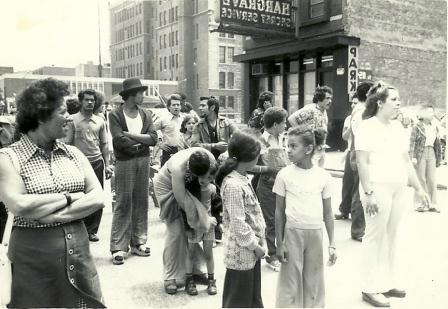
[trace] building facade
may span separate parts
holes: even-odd
[[[216,32],[218,25],[215,21],[213,15],[216,8],[214,0],[166,0],[162,1],[150,0],[148,1],[135,1],[118,4],[110,9],[111,15],[111,43],[112,76],[123,77],[142,77],[127,67],[135,61],[143,64],[143,73],[145,78],[152,79],[178,81],[179,91],[186,94],[188,100],[196,109],[201,96],[217,96],[221,104],[220,113],[238,122],[242,120],[243,101],[242,88],[243,64],[233,61],[233,56],[242,52],[243,36]],[[131,27],[125,33],[130,33],[141,21],[144,32],[128,38],[121,29]],[[143,55],[132,58],[132,46],[141,42],[144,49]],[[115,16],[125,14],[125,21]],[[141,4],[143,13],[138,12]],[[129,41],[130,47],[126,47]]]
[[[220,0],[221,5],[217,19],[223,16],[219,14],[226,5],[226,14],[235,19],[238,25],[247,16],[277,14],[276,21],[281,21],[283,7],[289,8],[284,12],[290,13],[295,27],[292,33],[264,33],[258,29],[242,28],[247,36],[244,46],[244,52],[234,57],[245,65],[244,86],[244,112],[246,120],[255,107],[259,93],[267,89],[275,93],[275,104],[283,107],[291,113],[311,102],[315,87],[319,85],[328,85],[334,89],[333,103],[329,111],[329,131],[327,143],[334,149],[344,149],[344,144],[341,138],[343,121],[350,112],[349,96],[362,80],[382,80],[395,86],[400,91],[401,101],[404,106],[430,102],[441,108],[445,108],[446,100],[446,1],[429,0],[425,2],[384,0],[373,1],[335,0],[308,0],[300,1],[282,0],[272,1],[268,0],[256,1],[261,5],[250,7],[247,1],[236,1]],[[227,24],[221,24],[220,31],[226,32]]]
[[[76,66],[75,70],[75,74],[76,76],[89,77],[100,77],[110,78],[111,76],[111,69],[110,64],[106,64],[102,66],[101,65],[101,69],[98,67],[100,66],[95,64],[91,61],[88,61],[90,62],[80,64]],[[101,70],[101,77],[100,75],[100,70]]]
[[[39,68],[32,71],[33,74],[42,75],[46,75],[65,76],[74,76],[76,71],[75,68],[66,67],[50,66],[44,66]]]

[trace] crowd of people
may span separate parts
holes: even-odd
[[[111,262],[116,265],[125,264],[128,253],[144,257],[151,255],[148,239],[148,201],[151,147],[161,148],[160,169],[151,184],[166,229],[163,253],[163,286],[167,294],[176,294],[182,286],[189,295],[198,295],[196,284],[205,282],[209,296],[218,294],[213,248],[223,240],[225,272],[222,295],[222,307],[264,307],[261,292],[261,259],[278,274],[276,307],[325,307],[323,226],[328,237],[328,265],[336,264],[337,256],[333,221],[352,217],[351,238],[362,242],[363,276],[362,299],[375,306],[389,306],[388,297],[405,297],[406,293],[396,279],[398,228],[406,207],[405,188],[409,184],[414,188],[418,211],[437,211],[435,171],[441,160],[441,145],[432,105],[421,106],[420,121],[413,126],[409,136],[398,118],[400,105],[399,90],[382,82],[360,84],[352,101],[353,111],[344,125],[343,138],[348,141],[340,213],[333,214],[331,203],[331,174],[324,169],[328,119],[326,111],[331,106],[333,91],[329,86],[316,87],[312,102],[289,116],[286,110],[275,104],[273,92],[261,92],[257,108],[250,117],[247,129],[241,130],[230,120],[220,115],[218,98],[201,96],[197,114],[186,105],[184,95],[175,92],[166,98],[167,117],[155,118],[151,111],[141,106],[146,88],[137,77],[124,80],[120,94],[124,102],[107,113],[103,113],[105,102],[104,95],[93,90],[82,90],[76,99],[64,100],[69,93],[66,83],[49,78],[33,82],[17,98],[16,134],[1,126],[0,175],[0,195],[3,221],[7,215],[6,208],[14,217],[8,257],[13,261],[11,307],[105,307],[98,276],[88,244],[100,240],[97,234],[104,205],[104,180],[112,177],[115,196],[110,241]]]

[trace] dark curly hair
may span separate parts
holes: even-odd
[[[18,95],[17,106],[17,113],[16,120],[18,131],[25,134],[38,128],[40,122],[45,122],[51,117],[53,113],[63,102],[63,98],[69,94],[68,86],[65,82],[52,78],[46,78],[33,82]]]
[[[95,90],[91,89],[84,89],[86,90],[81,90],[78,94],[78,101],[82,104],[83,99],[86,94],[91,95],[94,97],[95,103],[95,105],[98,100],[97,92]]]
[[[333,94],[333,89],[327,86],[318,86],[315,90],[313,98],[313,103],[316,103],[325,99],[326,95],[326,93]]]
[[[180,132],[182,133],[186,133],[187,131],[186,125],[189,121],[193,119],[196,123],[199,121],[198,118],[192,115],[188,114],[186,114],[181,124]]]
[[[326,131],[323,129],[314,129],[308,125],[300,125],[293,128],[290,128],[288,132],[288,136],[296,136],[300,137],[302,141],[304,146],[313,145],[313,150],[311,154],[313,154],[318,146],[324,146],[326,139]]]
[[[273,92],[269,91],[263,91],[259,96],[258,101],[257,108],[260,108],[264,110],[264,104],[266,101],[273,102],[274,94]]]

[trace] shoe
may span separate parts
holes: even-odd
[[[187,294],[193,296],[198,295],[198,290],[197,292],[196,286],[192,277],[187,279],[186,286],[185,291],[186,289]]]
[[[430,212],[433,212],[440,213],[440,209],[439,209],[436,207],[432,207],[428,208],[429,213]]]
[[[125,252],[123,251],[117,251],[112,253],[112,261],[114,265],[119,265],[124,264],[124,258]]]
[[[131,253],[140,256],[150,256],[150,248],[145,246],[146,245],[140,245],[137,247],[131,247]]]
[[[366,302],[376,307],[390,307],[390,304],[386,297],[383,294],[379,293],[368,293],[362,292],[362,299]]]
[[[99,241],[99,237],[94,233],[90,234],[88,236],[90,242],[97,242]]]
[[[217,293],[216,283],[216,279],[210,280],[212,279],[208,280],[207,294],[208,293],[210,295],[216,295]]]
[[[349,214],[338,213],[334,215],[335,220],[347,220],[349,218]]]
[[[391,297],[404,298],[406,295],[406,291],[404,290],[394,289],[392,289],[387,292],[383,293],[382,294],[387,297]]]
[[[353,237],[352,235],[352,239],[359,242],[362,242],[363,238],[363,236],[355,236]]]
[[[176,280],[174,279],[170,280],[165,280],[164,285],[165,292],[168,294],[173,295],[177,293],[177,289]]]
[[[429,208],[425,206],[422,205],[418,207],[415,209],[417,212],[424,212],[429,211]]]
[[[208,279],[206,274],[193,274],[193,279],[195,283],[195,284],[204,285],[208,285]]]
[[[270,261],[269,260],[268,265],[269,267],[276,272],[279,272],[281,264],[277,259],[274,259]]]

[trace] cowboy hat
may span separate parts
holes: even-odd
[[[128,92],[132,90],[142,90],[144,91],[148,89],[148,87],[142,85],[140,79],[136,78],[128,78],[130,79],[125,79],[123,82],[123,90],[119,92],[119,95],[122,96]]]

